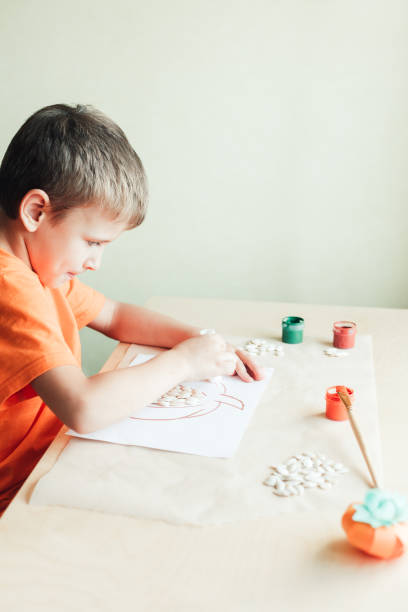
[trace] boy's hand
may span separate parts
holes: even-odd
[[[183,360],[186,367],[187,375],[186,380],[197,380],[208,379],[218,376],[234,375],[238,358],[233,347],[228,347],[224,339],[217,333],[190,338],[174,346],[171,350],[176,352]]]
[[[227,350],[235,353],[237,357],[235,372],[244,382],[252,382],[255,380],[262,380],[265,375],[263,369],[259,366],[254,358],[247,352],[243,350],[239,350],[227,343]]]

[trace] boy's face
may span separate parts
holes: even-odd
[[[87,270],[96,270],[100,266],[104,246],[119,236],[126,228],[126,224],[112,219],[96,205],[75,207],[53,225],[47,213],[35,232],[28,235],[25,241],[32,269],[37,273],[43,285],[52,288],[58,287],[75,276]]]

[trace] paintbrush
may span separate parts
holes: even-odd
[[[352,408],[352,404],[348,393],[346,387],[342,386],[337,386],[337,393],[344,405],[347,411],[350,423],[354,434],[364,458],[374,484],[374,487],[379,488],[379,485],[370,461],[369,459],[361,433],[355,421],[353,414]]]

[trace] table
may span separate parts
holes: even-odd
[[[408,555],[389,562],[378,561],[350,548],[344,536],[337,516],[306,517],[283,515],[274,519],[228,524],[221,527],[180,527],[163,523],[66,508],[29,506],[27,501],[38,479],[51,468],[67,441],[62,429],[0,520],[0,588],[2,609],[23,611],[122,610],[163,612],[196,611],[314,611],[370,608],[370,612],[385,609],[389,612],[404,609],[403,597],[408,595]],[[157,297],[149,300],[146,306],[202,327],[213,327],[226,335],[267,337],[279,331],[282,317],[290,314],[305,317],[307,334],[331,337],[331,326],[334,320],[347,319],[357,321],[359,332],[372,335],[384,460],[384,474],[387,488],[408,494],[405,466],[407,457],[406,442],[408,435],[405,380],[408,369],[408,310],[327,306],[229,300]],[[104,370],[116,368],[128,346],[119,344],[105,365]]]

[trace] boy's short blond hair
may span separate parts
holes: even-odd
[[[58,104],[42,108],[29,117],[13,138],[5,154],[0,169],[0,205],[10,218],[17,219],[21,200],[28,191],[35,188],[44,190],[50,199],[52,216],[56,220],[62,217],[70,208],[86,204],[98,204],[116,219],[124,220],[130,229],[140,225],[145,217],[148,196],[146,175],[141,161],[118,125],[101,112],[90,106]]]

